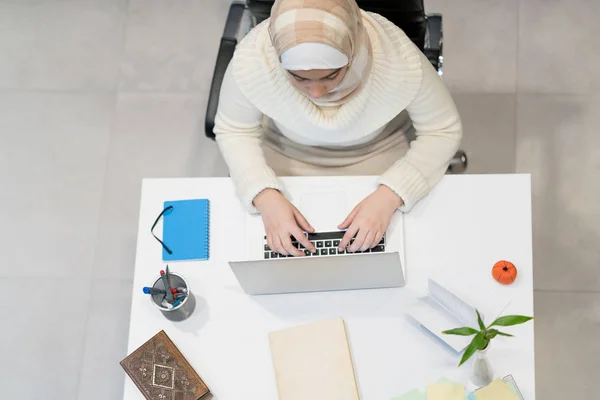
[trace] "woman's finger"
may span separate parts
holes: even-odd
[[[283,248],[286,250],[289,255],[298,256],[300,256],[304,255],[304,252],[300,250],[292,244],[291,235],[290,237],[289,234],[282,237],[280,237]]]
[[[353,221],[359,210],[360,204],[360,202],[351,212],[346,218],[339,226],[338,224],[338,229],[345,229],[349,227]]]
[[[371,248],[375,237],[375,233],[377,233],[372,230],[369,230],[362,245],[361,245],[359,250],[361,251],[365,251]]]
[[[374,235],[374,240],[370,247],[371,248],[373,248],[378,245],[382,238],[383,238],[383,234],[381,230],[378,230],[375,236]]]
[[[273,240],[274,250],[280,254],[284,255],[288,255],[288,253],[285,249],[282,243],[280,236],[280,234],[276,233],[274,234],[273,235]]]
[[[358,231],[358,226],[354,225],[350,225],[343,237],[338,247],[339,250],[341,251],[347,248],[350,242],[354,237]]]
[[[293,212],[296,222],[300,228],[307,232],[314,232],[314,229],[296,207],[293,207]]]
[[[267,243],[270,250],[274,252],[276,251],[274,245],[273,239],[273,235],[271,233],[267,233]]]
[[[292,233],[293,235],[300,244],[305,248],[312,253],[315,253],[316,251],[314,244],[313,245],[299,228]]]
[[[361,227],[358,231],[358,233],[352,244],[349,248],[350,253],[351,252],[355,252],[357,251],[361,248],[365,241],[366,237],[369,232],[368,228],[365,228]]]

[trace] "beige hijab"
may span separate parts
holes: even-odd
[[[336,49],[348,57],[349,62],[347,71],[341,83],[336,89],[319,99],[311,99],[317,106],[330,106],[343,104],[360,92],[369,76],[372,64],[372,50],[368,35],[363,23],[361,12],[355,0],[276,0],[272,10],[269,25],[269,34],[274,47],[279,57],[287,50],[302,43],[319,43],[328,45]]]

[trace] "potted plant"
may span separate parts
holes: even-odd
[[[493,321],[489,326],[485,326],[478,310],[476,310],[479,330],[469,327],[465,327],[448,330],[441,332],[444,334],[467,336],[475,335],[469,345],[466,349],[460,361],[459,367],[475,354],[475,359],[471,376],[472,382],[481,387],[485,386],[491,383],[493,379],[493,373],[486,355],[491,340],[497,336],[503,336],[512,337],[513,335],[491,328],[494,326],[511,326],[524,323],[533,319],[532,317],[517,315],[511,315],[500,317]]]

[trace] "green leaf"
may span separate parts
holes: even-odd
[[[493,339],[494,338],[498,335],[502,336],[513,337],[513,335],[501,332],[495,329],[491,329],[487,331],[487,336],[489,339]]]
[[[463,364],[475,353],[475,351],[483,349],[485,347],[486,341],[484,340],[484,336],[482,332],[479,332],[473,339],[465,351],[458,366],[460,367]]]
[[[498,334],[498,331],[494,329],[493,329],[486,331],[486,338],[491,339],[495,338]]]
[[[467,336],[474,335],[478,333],[478,331],[472,328],[468,327],[462,327],[464,328],[459,328],[448,330],[441,332],[444,334],[454,335]]]
[[[507,316],[504,316],[497,319],[489,326],[511,326],[520,324],[524,323],[533,319],[533,317],[522,316],[518,315],[511,315]]]
[[[481,317],[481,316],[478,310],[476,310],[478,321],[479,326],[481,330],[485,330],[486,329]]]

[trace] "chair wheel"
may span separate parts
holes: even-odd
[[[459,150],[452,159],[449,164],[447,172],[453,174],[461,174],[465,172],[467,168],[468,164],[468,160],[467,156],[465,152],[461,150]]]

